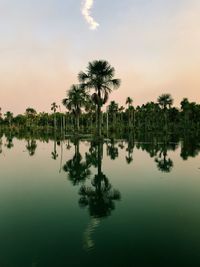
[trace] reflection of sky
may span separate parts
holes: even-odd
[[[0,83],[1,105],[4,111],[8,109],[18,112],[23,112],[28,105],[40,110],[49,110],[50,105],[55,99],[58,103],[64,96],[66,90],[72,83],[76,83],[76,73],[86,67],[88,61],[93,59],[104,58],[116,67],[117,74],[123,81],[121,89],[112,95],[124,105],[125,97],[129,95],[133,97],[136,105],[151,100],[155,100],[161,92],[170,92],[178,102],[185,96],[200,101],[198,89],[200,84],[198,72],[200,60],[198,51],[200,42],[199,33],[200,20],[199,16],[200,4],[197,0],[157,1],[141,0],[113,1],[95,1],[92,13],[100,25],[97,31],[90,31],[80,12],[81,1],[63,0],[56,1],[20,0],[2,0],[0,4],[0,52],[1,56],[0,69],[1,76]]]

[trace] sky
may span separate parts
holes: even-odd
[[[125,105],[126,96],[132,97],[135,105],[140,105],[149,101],[156,101],[158,96],[163,93],[170,93],[175,100],[174,104],[178,106],[183,97],[188,97],[192,101],[200,102],[200,19],[200,0],[89,0],[85,1],[79,0],[0,0],[0,106],[3,112],[10,110],[15,114],[24,113],[27,107],[34,107],[38,112],[45,111],[50,112],[50,104],[55,101],[64,110],[61,101],[72,84],[78,83],[77,75],[81,70],[85,71],[89,61],[97,59],[105,59],[116,69],[116,77],[122,80],[121,87],[110,95],[109,101],[114,100],[121,105]]]

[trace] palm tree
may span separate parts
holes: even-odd
[[[185,98],[181,101],[180,105],[181,103],[181,110],[184,116],[184,127],[186,127],[186,125],[187,125],[189,121],[190,109],[190,103],[187,98]]]
[[[127,97],[126,101],[126,105],[128,105],[128,116],[129,126],[130,128],[131,116],[131,108],[133,103],[133,99],[129,97]]]
[[[30,127],[30,123],[31,125],[37,113],[35,109],[29,107],[29,108],[26,109],[25,115],[26,115],[29,123],[30,120],[31,124],[30,122],[29,125]]]
[[[158,100],[158,103],[163,110],[164,112],[165,124],[166,129],[167,127],[167,111],[168,107],[170,109],[173,103],[173,99],[170,94],[162,94],[162,95],[158,97],[157,102]]]
[[[120,121],[122,125],[123,122],[123,113],[125,108],[122,106],[120,106],[119,110],[118,110],[120,114]]]
[[[54,131],[56,128],[56,112],[58,108],[57,104],[54,102],[51,104],[51,109],[54,113]]]
[[[8,111],[3,115],[5,116],[5,120],[7,120],[9,124],[9,127],[11,127],[11,125],[13,118],[13,113],[9,111]]]
[[[82,106],[83,108],[86,104],[87,100],[87,95],[86,93],[80,85],[72,85],[70,89],[67,93],[67,98],[63,99],[62,102],[65,107],[74,114],[76,123],[76,129],[79,133],[79,130],[80,126],[79,125],[80,115],[82,111]]]
[[[89,90],[94,89],[95,91],[92,96],[92,100],[93,100],[97,107],[97,111],[98,131],[98,136],[101,137],[101,109],[103,105],[107,102],[109,93],[111,93],[112,89],[117,89],[120,85],[120,80],[118,79],[114,79],[115,71],[116,70],[112,67],[110,65],[107,61],[101,60],[96,60],[92,62],[89,62],[86,72],[80,72],[78,75],[79,80],[84,88]]]
[[[111,115],[113,127],[116,123],[116,116],[119,108],[117,103],[115,101],[111,101],[109,106],[108,107],[108,113]]]
[[[133,101],[133,99],[129,97],[127,97],[126,102],[126,106],[127,104],[129,109],[131,105],[132,105]]]
[[[89,98],[89,95],[85,105],[85,111],[88,113],[89,119],[88,123],[90,123],[90,127],[92,130],[93,117],[95,116],[93,116],[95,113],[97,119],[97,111],[95,103],[93,102],[91,98]]]
[[[168,106],[170,109],[173,103],[173,99],[170,94],[161,94],[163,95],[159,96],[157,102],[158,100],[158,103],[164,110],[167,109]]]

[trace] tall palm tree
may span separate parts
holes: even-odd
[[[121,125],[123,122],[123,113],[125,108],[122,106],[121,105],[119,109],[120,117]]]
[[[157,100],[159,105],[162,106],[160,107],[164,109],[164,110],[168,108],[166,107],[170,108],[171,108],[171,107],[173,103],[173,99],[170,94],[161,94],[163,95],[159,96]]]
[[[33,122],[34,119],[37,114],[36,110],[32,108],[28,107],[30,108],[27,108],[25,114],[28,120],[28,126],[30,126]]]
[[[109,106],[108,107],[108,112],[111,116],[113,127],[116,123],[116,116],[119,109],[118,105],[115,101],[111,101]]]
[[[129,109],[130,107],[133,103],[133,99],[129,97],[127,97],[126,102],[126,106],[127,104]]]
[[[9,111],[8,111],[3,115],[5,116],[5,120],[8,121],[9,125],[10,128],[12,123],[13,117],[13,113]]]
[[[72,85],[70,89],[67,93],[67,98],[63,99],[62,102],[65,107],[71,112],[74,114],[76,123],[76,130],[79,132],[80,125],[79,124],[80,117],[82,110],[82,108],[86,105],[87,99],[87,95],[86,93],[80,85]]]
[[[96,115],[95,118],[97,118],[97,114],[96,116],[97,111],[96,106],[95,104],[89,96],[88,97],[88,98],[85,105],[85,110],[88,114],[89,119],[88,123],[90,123],[90,128],[92,129],[93,118],[95,114]]]
[[[131,120],[131,108],[133,103],[133,99],[131,97],[127,97],[126,101],[126,105],[128,105],[128,122],[130,128]]]
[[[107,61],[101,60],[96,60],[92,62],[89,62],[86,72],[80,72],[78,75],[79,80],[82,84],[83,88],[91,90],[92,88],[95,92],[92,96],[92,100],[93,100],[97,107],[98,132],[98,136],[101,137],[101,115],[102,117],[101,110],[102,106],[107,102],[109,93],[111,93],[112,89],[117,89],[120,85],[120,80],[118,79],[114,79],[115,71],[115,70]]]
[[[165,127],[166,129],[167,127],[167,111],[168,107],[170,109],[173,103],[173,99],[170,94],[162,94],[162,95],[158,97],[157,102],[158,100],[158,103],[163,110],[164,111]]]
[[[54,131],[56,128],[56,112],[58,108],[58,106],[54,101],[51,105],[51,109],[54,113]]]
[[[181,110],[184,116],[184,127],[186,127],[186,125],[187,125],[189,121],[190,109],[190,103],[187,98],[185,98],[181,101],[180,105],[181,103]]]

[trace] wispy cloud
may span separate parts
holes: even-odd
[[[90,26],[91,31],[92,30],[96,30],[99,25],[94,19],[91,15],[90,12],[92,7],[94,3],[94,1],[92,0],[84,0],[82,6],[82,14],[87,22]]]

